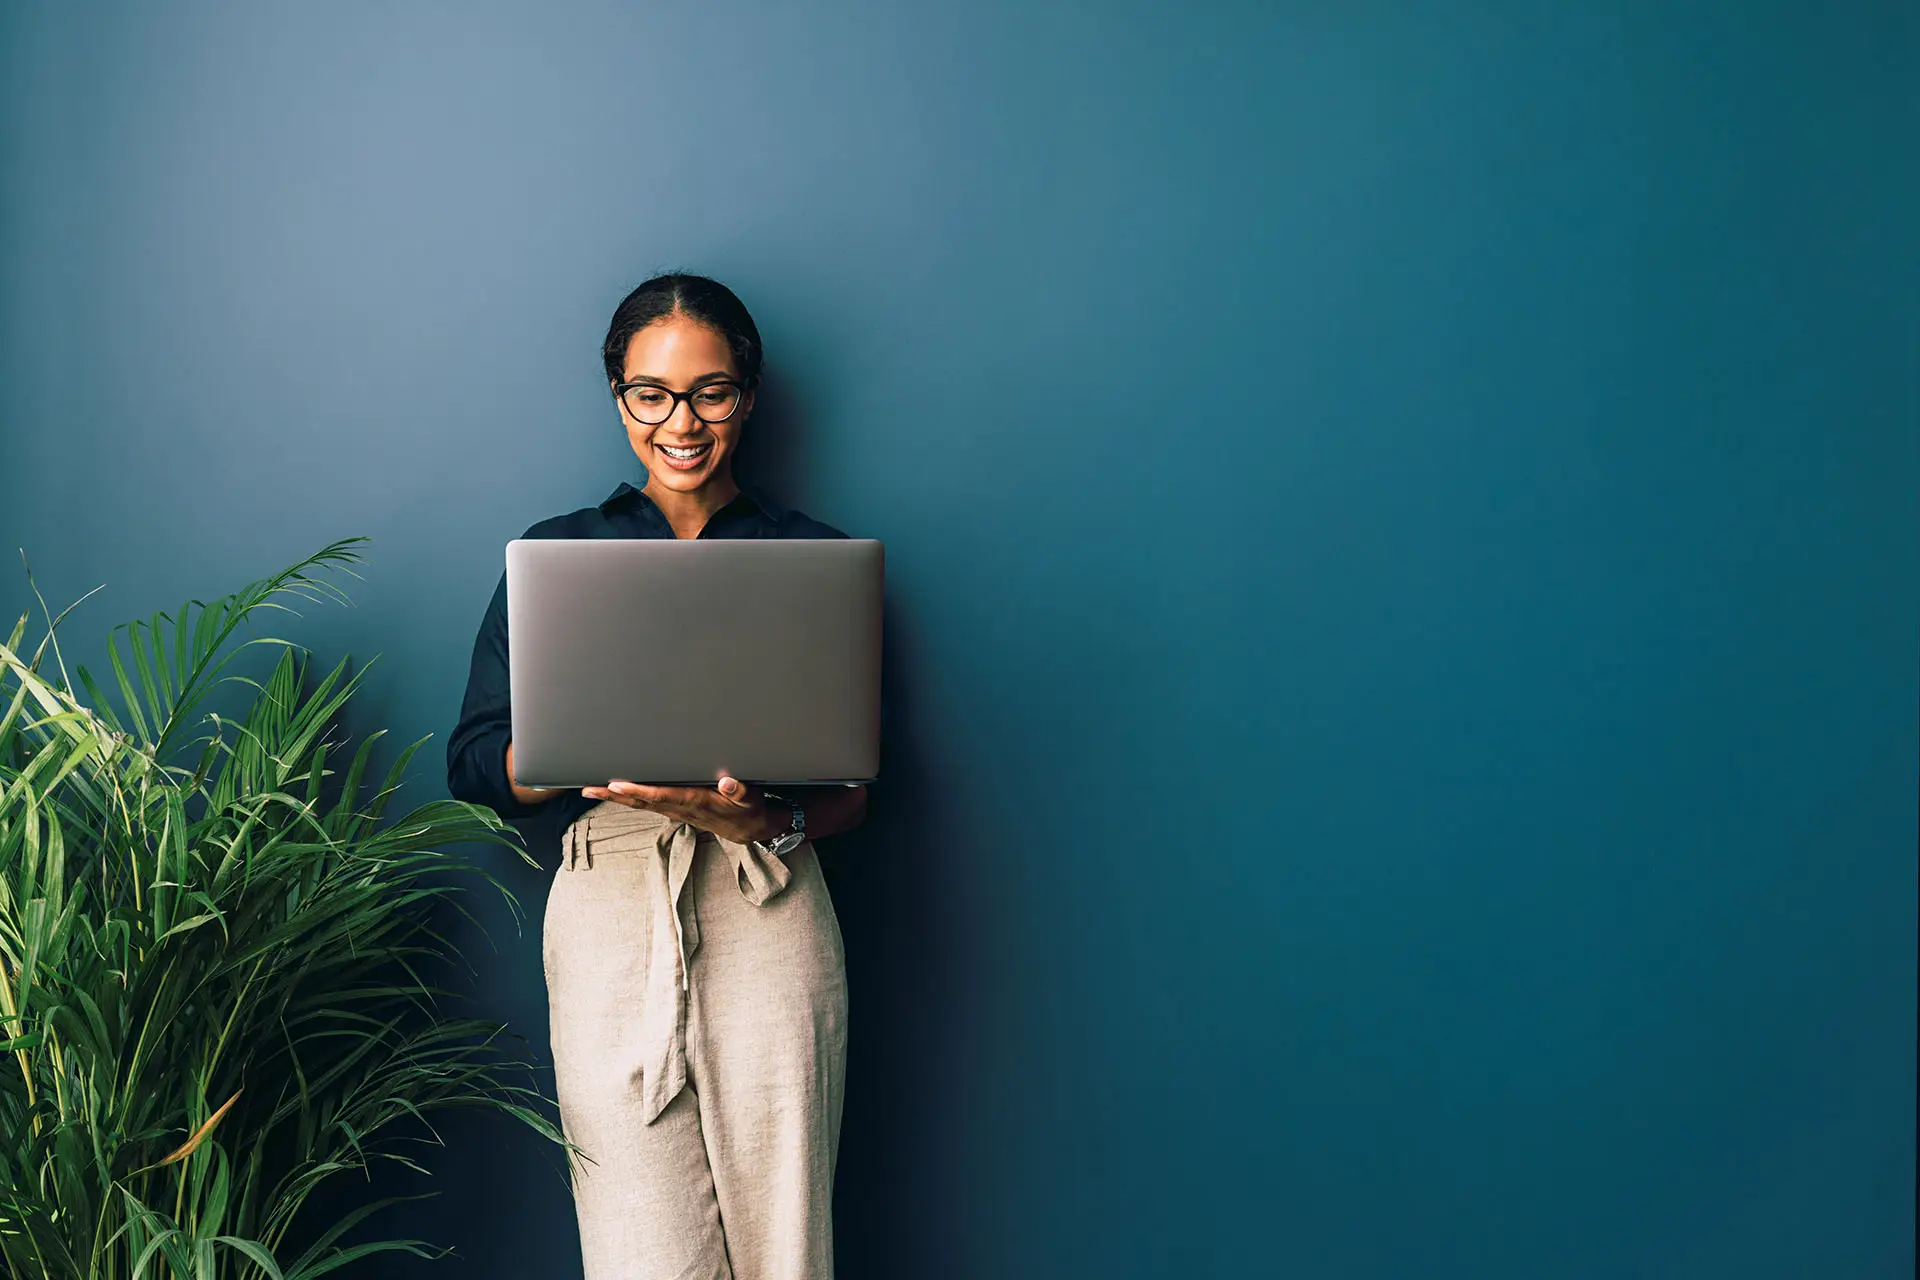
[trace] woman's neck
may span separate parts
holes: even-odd
[[[679,492],[655,484],[651,476],[642,492],[666,517],[677,538],[688,539],[697,537],[713,514],[731,502],[740,492],[729,470],[725,474],[717,475],[699,489],[690,493]]]

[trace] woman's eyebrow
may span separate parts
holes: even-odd
[[[696,386],[715,379],[733,381],[733,375],[725,371],[718,371],[700,375],[693,380],[691,385]],[[624,380],[629,383],[649,383],[665,387],[668,383],[665,379],[651,375],[634,374]]]

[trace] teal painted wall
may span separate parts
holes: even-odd
[[[108,584],[71,619],[75,636],[269,572],[342,535],[376,538],[356,608],[312,611],[296,634],[324,654],[382,654],[362,717],[435,740],[414,789],[428,797],[504,540],[637,474],[599,379],[596,345],[618,297],[653,269],[683,265],[733,282],[759,316],[772,359],[759,462],[790,503],[889,547],[898,766],[834,880],[849,939],[855,1038],[838,1216],[846,1277],[1906,1277],[1913,1267],[1916,826],[1920,629],[1920,18],[1901,4],[889,4],[393,5],[0,6],[0,547],[25,546],[56,601]],[[471,1276],[570,1275],[571,1212],[553,1164],[505,1128],[451,1130],[434,1201],[393,1226],[460,1245]],[[537,940],[503,927],[500,952],[477,952],[483,1006],[545,1042]],[[507,870],[537,920],[546,877]],[[27,596],[18,572],[0,568],[8,617]]]

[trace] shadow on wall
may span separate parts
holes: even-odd
[[[799,506],[810,515],[841,528],[832,513],[809,510],[794,496],[801,491],[805,480],[809,419],[799,403],[800,389],[778,370],[765,370],[756,392],[751,416],[741,435],[734,464],[735,476],[745,486],[763,488],[781,502]],[[846,530],[855,536],[869,536],[860,531]]]
[[[940,1145],[923,1127],[949,1094],[948,1074],[959,1058],[938,1036],[954,1007],[958,931],[936,890],[934,834],[949,829],[939,786],[935,786],[916,729],[918,721],[903,692],[915,661],[896,611],[889,606],[886,627],[886,695],[889,711],[882,779],[871,789],[868,819],[860,829],[826,842],[820,853],[845,940],[850,1000],[847,1100],[836,1180],[835,1217],[837,1273],[845,1280],[937,1272],[937,1260],[913,1258],[946,1197],[927,1156]]]

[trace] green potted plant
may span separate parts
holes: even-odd
[[[422,974],[456,958],[431,918],[476,879],[514,900],[496,879],[446,847],[479,843],[525,849],[490,810],[443,799],[390,819],[384,813],[419,742],[401,752],[377,789],[364,784],[377,733],[364,736],[341,774],[339,716],[363,678],[343,661],[307,688],[307,653],[286,641],[252,633],[252,624],[296,599],[344,598],[323,574],[360,560],[351,538],[229,596],[116,628],[107,650],[116,700],[81,666],[70,683],[51,615],[33,653],[24,653],[25,615],[0,650],[0,1255],[15,1276],[129,1280],[137,1276],[314,1278],[381,1250],[436,1256],[421,1240],[344,1241],[371,1214],[405,1196],[371,1200],[322,1225],[300,1217],[317,1186],[388,1160],[419,1168],[406,1154],[437,1109],[475,1106],[506,1114],[565,1147],[499,1024],[445,1014],[447,993]],[[253,646],[275,646],[280,656],[263,680],[227,673],[228,663]],[[219,687],[247,705],[233,716],[205,709]]]

